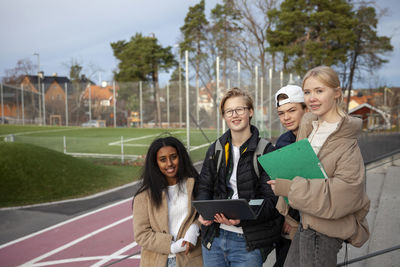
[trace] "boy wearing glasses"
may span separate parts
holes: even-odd
[[[265,203],[262,211],[257,219],[244,221],[226,218],[223,214],[216,214],[213,220],[206,220],[199,216],[199,220],[202,225],[202,250],[204,266],[250,266],[254,267],[261,266],[274,247],[274,243],[280,239],[283,218],[278,213],[275,207],[277,200],[270,187],[266,182],[270,179],[263,169],[259,167],[259,177],[254,170],[253,156],[260,139],[258,129],[250,124],[253,113],[253,101],[247,93],[237,88],[233,88],[225,93],[220,103],[220,111],[229,128],[220,138],[209,147],[202,168],[198,184],[198,191],[196,199],[201,200],[224,199],[264,199]],[[220,167],[215,163],[216,153],[215,145],[219,141],[222,146]],[[264,154],[274,150],[273,146],[269,143],[264,150]]]

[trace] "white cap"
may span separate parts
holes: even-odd
[[[289,97],[286,99],[280,100],[279,102],[279,106],[281,106],[287,103],[303,103],[304,101],[304,94],[301,87],[300,87],[296,85],[289,85],[282,87],[275,95],[276,107],[278,107],[278,99],[277,99],[280,94],[285,94]]]

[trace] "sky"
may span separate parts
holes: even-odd
[[[77,62],[84,67],[83,73],[91,75],[93,81],[98,83],[103,80],[111,80],[118,63],[114,56],[110,43],[122,40],[128,40],[138,32],[147,35],[155,34],[162,46],[173,46],[178,43],[181,37],[179,28],[184,24],[184,19],[190,6],[197,4],[200,0],[34,0],[0,0],[0,76],[4,76],[6,69],[14,68],[19,59],[29,59],[36,65],[39,57],[33,54],[38,52],[40,60],[40,68],[47,76],[56,73],[60,76],[69,76],[69,66],[72,60]],[[400,0],[377,0],[378,6],[382,8],[389,8],[386,16],[380,19],[378,27],[378,34],[392,37],[392,43],[394,50],[387,58],[391,61],[373,75],[368,75],[358,84],[364,88],[383,85],[394,86],[400,86]],[[222,0],[206,0],[206,14],[208,18],[211,9]],[[161,85],[169,76],[164,73],[161,77]]]

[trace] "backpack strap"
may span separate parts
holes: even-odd
[[[253,167],[256,174],[259,179],[260,175],[260,172],[257,158],[262,155],[264,154],[265,149],[270,143],[267,139],[261,138],[260,138],[253,156]]]
[[[215,143],[214,158],[214,162],[216,163],[215,168],[217,174],[219,171],[222,159],[222,145],[219,140],[218,138]]]

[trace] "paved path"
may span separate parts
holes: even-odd
[[[140,249],[133,239],[131,213],[131,197],[136,190],[133,184],[119,190],[91,198],[64,203],[10,210],[0,210],[0,266],[15,266],[23,264],[27,266],[100,266],[135,252]],[[370,226],[371,236],[368,242],[361,248],[348,247],[349,259],[351,259],[400,244],[400,197],[398,193],[400,189],[400,160],[396,160],[392,166],[379,167],[368,170],[367,175],[367,191],[371,201],[371,208],[367,218]],[[400,266],[400,255],[399,250],[350,265],[352,266]],[[138,255],[113,266],[138,266]],[[273,266],[274,256],[272,252],[264,267]],[[344,258],[344,248],[338,256],[338,262],[342,262]]]

